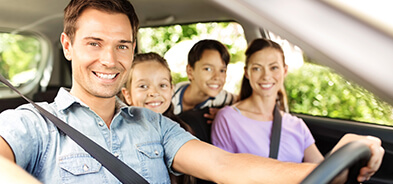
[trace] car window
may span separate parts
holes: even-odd
[[[41,37],[35,34],[23,33],[1,32],[0,35],[0,73],[14,85],[20,89],[22,93],[27,93],[39,83],[44,72],[48,59],[48,50],[49,44]],[[10,90],[6,90],[4,84],[0,84],[0,96],[14,96],[16,95],[8,94]]]
[[[186,72],[187,58],[188,53],[192,46],[198,41],[202,39],[215,39],[220,41],[227,47],[231,57],[230,63],[227,70],[227,79],[224,88],[226,90],[235,93],[239,93],[240,83],[242,78],[245,58],[244,53],[247,46],[247,42],[245,38],[244,31],[241,25],[235,22],[206,22],[204,23],[199,23],[180,25],[174,25],[159,27],[154,27],[140,28],[138,35],[138,52],[156,52],[163,56],[169,63],[172,72],[174,84],[175,83],[188,80]]]
[[[289,108],[291,112],[317,116],[374,123],[393,126],[393,107],[373,94],[354,82],[346,79],[327,66],[323,66],[318,64],[303,53],[299,47],[293,45],[286,40],[269,31],[269,37],[281,45],[284,50],[286,61],[289,68],[288,74],[285,80],[285,85],[288,98]]]

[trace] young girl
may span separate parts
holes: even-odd
[[[287,104],[286,95],[284,87],[284,79],[287,74],[287,66],[285,63],[283,50],[278,44],[270,40],[262,39],[256,39],[251,43],[246,51],[246,63],[240,96],[240,101],[234,105],[225,107],[217,113],[212,129],[212,140],[213,144],[225,150],[235,153],[249,153],[261,156],[268,157],[269,155],[270,138],[272,133],[273,119],[273,112],[276,105],[280,109],[280,113],[282,117],[281,135],[277,159],[281,161],[298,162],[312,162],[317,163],[323,160],[323,157],[315,145],[315,141],[303,120],[287,113]]]
[[[160,113],[167,117],[168,117],[177,122],[185,129],[190,132],[193,133],[189,126],[183,122],[180,118],[173,114],[173,107],[171,101],[173,91],[172,80],[169,66],[164,58],[155,53],[148,53],[144,54],[136,54],[129,75],[129,76],[124,88],[122,88],[123,101],[129,105],[143,107],[147,108],[155,112]],[[195,183],[195,178],[188,176],[176,177],[171,174],[172,183]]]
[[[194,45],[189,52],[188,57],[188,64],[186,70],[190,82],[186,82],[178,83],[175,88],[175,93],[172,99],[173,104],[175,105],[174,112],[177,115],[190,125],[195,132],[195,134],[200,140],[211,143],[210,137],[211,131],[211,122],[219,108],[232,104],[236,101],[236,96],[224,90],[223,89],[226,79],[226,74],[227,66],[230,60],[230,56],[225,46],[217,40],[201,40]]]

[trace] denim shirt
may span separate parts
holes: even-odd
[[[136,107],[127,107],[121,101],[117,100],[115,115],[109,129],[102,119],[81,101],[62,88],[59,92],[53,103],[39,103],[39,105],[82,133],[113,154],[133,169],[150,183],[170,183],[168,171],[172,172],[171,167],[174,157],[181,146],[188,141],[195,138],[176,123],[150,110]],[[44,183],[120,183],[111,173],[66,135],[58,130],[55,125],[45,118],[31,105],[27,104],[21,106],[14,110],[7,110],[0,114],[0,135],[10,146],[14,152],[16,163]]]

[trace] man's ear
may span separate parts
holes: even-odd
[[[189,65],[187,65],[186,68],[187,75],[189,80],[192,81],[193,79],[193,68]]]
[[[73,60],[72,59],[72,46],[70,38],[63,32],[61,35],[61,36],[60,40],[62,45],[64,57],[69,61]]]
[[[124,99],[128,105],[132,105],[131,95],[129,91],[124,87],[122,87],[121,91],[124,98]]]

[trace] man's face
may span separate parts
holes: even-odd
[[[115,13],[108,13],[89,8],[83,11],[77,22],[75,36],[73,44],[63,32],[62,37],[62,42],[66,58],[72,60],[73,84],[71,91],[72,94],[80,98],[82,97],[93,96],[101,98],[109,98],[114,97],[121,88],[123,83],[126,79],[127,72],[130,69],[133,58],[133,54],[135,44],[132,41],[132,28],[128,18],[125,14]]]

